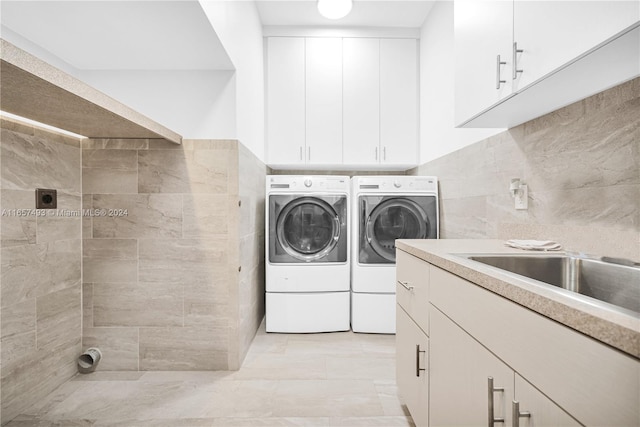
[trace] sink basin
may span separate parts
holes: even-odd
[[[636,315],[640,315],[640,266],[630,262],[622,263],[618,260],[607,261],[607,258],[592,259],[579,256],[575,256],[567,255],[532,256],[522,255],[464,255],[468,259],[478,262],[538,281],[571,291],[619,307],[633,311]]]

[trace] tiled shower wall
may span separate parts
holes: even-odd
[[[80,141],[3,119],[0,151],[2,230],[0,301],[2,424],[37,402],[76,373],[76,360],[83,347],[98,346],[104,355],[97,369],[149,370],[238,369],[264,314],[264,203],[266,166],[237,141],[186,141],[180,146],[157,140],[88,140]],[[58,190],[58,211],[43,217],[33,214],[36,187]],[[105,209],[106,216],[82,216],[82,209]]]
[[[85,218],[83,225],[83,297],[84,320],[83,346],[98,346],[103,351],[102,370],[193,370],[238,369],[264,312],[262,302],[264,287],[262,262],[257,254],[262,246],[263,220],[253,211],[263,209],[265,167],[236,141],[212,140],[186,140],[182,145],[156,140],[88,140],[82,145],[83,207],[108,214]]]
[[[36,403],[76,373],[76,359],[81,350],[81,219],[79,215],[81,204],[80,140],[65,137],[3,119],[1,123],[1,198],[2,202],[1,237],[1,359],[2,423],[6,422]],[[58,211],[47,211],[47,216],[35,216],[35,188],[55,188],[58,193]]]
[[[439,177],[441,205],[441,238],[552,239],[562,243],[567,249],[640,260],[640,77],[628,82],[430,162],[410,171],[413,175],[435,175]],[[520,178],[529,185],[529,210],[519,211],[514,209],[514,201],[508,190],[511,178]]]

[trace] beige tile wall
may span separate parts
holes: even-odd
[[[239,149],[239,198],[241,205],[238,228],[240,267],[237,299],[238,303],[238,317],[237,332],[232,330],[232,336],[238,337],[237,350],[237,356],[230,360],[230,369],[237,369],[244,359],[255,334],[264,316],[265,310],[264,304],[265,286],[265,258],[264,254],[265,232],[265,195],[267,167],[246,148],[240,144]]]
[[[264,314],[264,267],[260,249],[263,245],[263,219],[256,211],[263,208],[266,167],[236,141],[216,140],[186,140],[181,146],[158,140],[87,140],[83,146],[83,206],[95,210],[113,210],[113,215],[86,217],[83,224],[84,300],[84,346],[98,346],[104,354],[98,370],[196,370],[239,369],[248,346]]]
[[[554,239],[571,250],[640,260],[640,78],[631,81],[489,138],[413,169],[410,174],[438,176],[440,181],[441,213],[441,238],[515,238]],[[529,186],[529,210],[516,212],[508,189],[511,178],[522,178]]]
[[[80,141],[2,119],[0,143],[1,161],[1,202],[3,211],[0,223],[1,235],[0,317],[1,403],[2,423],[6,422],[44,397],[75,374],[77,357],[81,350],[81,221],[79,216],[81,201],[80,161],[81,161]],[[47,217],[33,215],[19,216],[11,209],[35,209],[35,188],[55,188],[58,193],[58,211],[48,211]],[[65,212],[75,212],[76,216],[65,216]]]

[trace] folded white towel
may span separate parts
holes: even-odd
[[[557,251],[562,249],[562,246],[558,243],[553,241],[531,240],[517,240],[513,239],[505,242],[505,245],[515,248],[529,250],[552,251]]]

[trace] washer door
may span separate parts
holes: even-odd
[[[422,239],[427,238],[429,227],[428,216],[420,206],[412,200],[403,198],[392,198],[384,201],[375,207],[366,220],[365,231],[365,237],[371,248],[388,263],[395,263],[395,239]]]
[[[276,237],[280,245],[288,255],[299,260],[310,262],[321,259],[334,249],[340,238],[341,230],[340,221],[338,215],[332,206],[323,200],[312,197],[303,197],[294,200],[285,206],[278,216],[276,224]]]

